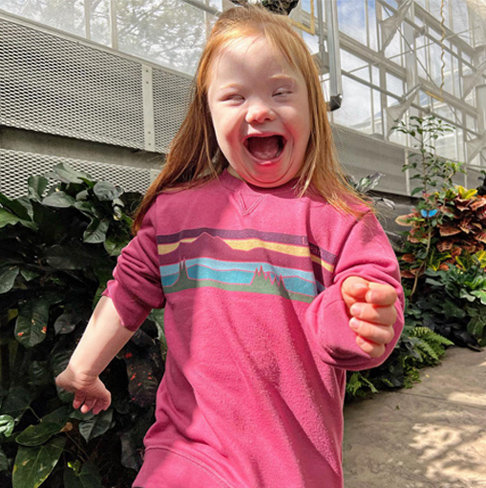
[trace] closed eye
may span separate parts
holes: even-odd
[[[289,90],[283,89],[279,89],[281,90],[277,90],[274,94],[274,96],[283,96],[290,95],[292,92]]]

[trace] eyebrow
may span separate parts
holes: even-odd
[[[297,83],[297,79],[294,77],[290,75],[281,74],[277,74],[270,77],[270,81],[276,81],[289,82],[293,85]],[[231,82],[229,83],[224,85],[220,87],[219,86],[219,90],[223,90],[227,89],[238,88],[240,87],[240,83],[236,82]]]

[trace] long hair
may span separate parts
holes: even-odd
[[[136,213],[133,228],[134,235],[139,230],[144,216],[162,190],[190,188],[215,178],[229,165],[219,149],[207,99],[212,64],[217,55],[234,40],[254,36],[263,36],[277,52],[281,53],[293,68],[302,72],[307,87],[311,122],[311,132],[304,161],[298,181],[299,196],[304,195],[308,190],[321,196],[338,209],[357,216],[362,213],[355,204],[365,203],[347,182],[336,156],[332,133],[327,115],[327,108],[315,64],[305,43],[293,29],[287,17],[271,13],[261,7],[249,5],[244,7],[236,7],[223,12],[215,24],[202,54],[195,77],[191,102],[186,117],[171,144],[164,168],[149,188]]]

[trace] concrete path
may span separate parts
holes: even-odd
[[[455,347],[449,349],[438,367],[421,370],[421,381],[411,389],[377,394],[372,399],[353,403],[345,407],[344,462],[345,488],[486,488],[486,351],[478,352]]]

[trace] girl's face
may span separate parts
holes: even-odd
[[[219,147],[230,164],[229,173],[259,187],[273,188],[285,184],[298,174],[303,165],[311,129],[311,120],[306,83],[300,71],[296,71],[269,43],[264,37],[250,37],[236,41],[215,57],[211,67],[208,94],[208,102]]]

